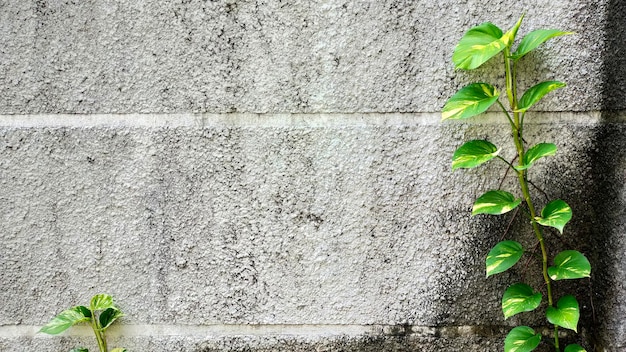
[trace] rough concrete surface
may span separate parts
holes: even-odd
[[[504,322],[498,309],[501,292],[522,271],[484,280],[484,255],[504,232],[509,220],[468,216],[474,197],[498,184],[504,171],[496,162],[479,171],[450,172],[449,156],[462,139],[490,136],[495,143],[503,146],[508,137],[497,135],[505,124],[435,124],[404,121],[365,124],[350,123],[329,127],[299,125],[278,127],[219,126],[103,127],[81,128],[61,127],[1,128],[0,177],[2,188],[2,280],[0,325],[40,325],[64,307],[85,302],[95,292],[113,293],[127,314],[126,323],[195,325],[216,324],[292,324],[448,326],[511,326],[520,322],[517,318]],[[536,184],[567,200],[576,212],[569,241],[604,266],[595,290],[610,289],[612,294],[594,302],[587,284],[579,288],[585,329],[593,330],[597,323],[593,308],[603,312],[608,329],[623,329],[623,307],[618,298],[625,288],[604,276],[624,275],[624,268],[618,252],[604,257],[602,244],[585,241],[600,237],[624,248],[623,229],[624,124],[554,122],[528,126],[527,138],[558,141],[560,153],[547,164],[536,166]],[[596,151],[605,150],[612,164],[602,165],[603,175],[614,169],[608,184],[618,196],[602,218],[592,214],[605,200],[583,191],[594,188],[603,196],[605,184],[596,182]],[[597,222],[586,223],[586,214],[613,232],[596,234]],[[543,319],[530,316],[531,322],[541,325]],[[550,182],[548,171],[553,170],[557,178]],[[596,119],[583,115],[576,120]],[[564,245],[553,239],[556,248]]]
[[[581,304],[581,334],[564,336],[564,342],[577,342],[594,351],[626,351],[626,260],[626,144],[625,91],[626,5],[619,0],[499,1],[329,1],[152,0],[130,1],[0,0],[0,319],[0,351],[55,351],[93,342],[87,330],[75,329],[60,337],[36,335],[36,329],[65,307],[86,303],[94,293],[113,293],[126,315],[113,330],[112,341],[135,351],[499,351],[508,328],[523,323],[542,329],[546,319],[535,313],[503,320],[498,304],[507,285],[536,271],[533,263],[485,280],[484,255],[509,229],[529,248],[535,244],[523,217],[468,216],[475,197],[499,185],[513,186],[516,179],[495,162],[476,170],[450,172],[450,155],[465,140],[486,137],[501,146],[508,144],[507,125],[489,114],[480,122],[440,124],[437,112],[462,84],[479,80],[500,84],[503,75],[495,63],[471,73],[454,71],[450,58],[455,43],[469,27],[488,20],[506,29],[527,12],[521,35],[538,28],[558,28],[577,32],[552,41],[523,59],[520,69],[521,89],[544,79],[567,81],[568,87],[548,96],[527,119],[526,142],[556,142],[560,152],[534,166],[531,176],[536,187],[571,204],[575,214],[563,238],[549,236],[550,249],[578,248],[592,260],[592,279],[558,283],[556,293],[575,292]],[[512,156],[511,147],[504,147],[503,155]]]
[[[223,112],[355,112],[439,111],[449,96],[469,80],[454,72],[450,59],[454,45],[468,28],[489,20],[507,30],[526,11],[527,19],[519,35],[540,28],[560,28],[578,33],[549,42],[542,52],[525,57],[523,72],[528,75],[525,85],[550,78],[568,82],[567,94],[558,98],[550,96],[540,108],[550,110],[595,110],[602,106],[604,36],[606,1],[521,1],[501,0],[488,2],[448,0],[391,1],[278,1],[202,0],[180,1],[149,0],[69,1],[53,0],[27,1],[3,0],[0,6],[0,113],[11,114],[36,113]],[[495,79],[492,66],[480,72]]]
[[[451,257],[461,260],[469,255],[458,247],[464,231],[454,222],[467,214],[454,214],[441,202],[449,200],[454,204],[468,196],[445,189],[446,178],[436,176],[449,173],[446,149],[437,147],[451,140],[441,138],[445,130],[401,127],[374,129],[240,128],[116,129],[23,129],[7,131],[2,161],[5,210],[2,215],[9,231],[5,236],[7,275],[14,280],[27,279],[35,303],[3,311],[3,321],[10,322],[15,312],[23,312],[29,324],[41,322],[35,313],[63,296],[62,302],[69,304],[95,282],[115,292],[121,301],[129,303],[129,315],[146,322],[203,323],[300,323],[306,318],[309,323],[359,323],[416,322],[427,326],[451,315],[447,306],[454,292],[439,289],[442,280],[456,281],[460,286],[468,272],[450,262]],[[24,286],[12,285],[2,295],[19,295]],[[99,265],[107,270],[90,271]],[[70,269],[62,263],[74,263]]]

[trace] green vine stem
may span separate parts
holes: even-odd
[[[96,312],[92,311],[92,317],[91,321],[92,329],[94,332],[98,345],[100,352],[108,352],[107,347],[106,340],[104,334],[100,325],[97,318]]]
[[[546,193],[539,189],[549,203],[539,212],[532,200],[529,185],[537,188],[528,178],[529,170],[537,160],[556,154],[557,146],[552,143],[539,143],[527,148],[524,136],[524,118],[527,111],[547,94],[556,89],[565,87],[564,83],[556,81],[543,81],[527,89],[519,99],[517,88],[517,66],[520,59],[549,39],[572,33],[549,29],[536,30],[529,33],[519,42],[515,51],[512,50],[516,35],[524,16],[509,30],[505,32],[490,22],[485,22],[470,29],[458,43],[452,58],[456,68],[472,71],[502,52],[504,56],[505,79],[507,107],[500,101],[500,93],[494,85],[482,82],[470,84],[462,88],[448,100],[442,111],[442,120],[453,119],[465,119],[484,113],[494,104],[498,104],[511,128],[511,133],[516,152],[511,162],[500,155],[501,149],[487,140],[474,140],[466,142],[455,151],[452,160],[452,169],[477,167],[495,158],[500,159],[508,166],[507,171],[514,170],[518,180],[521,198],[502,189],[502,180],[496,190],[488,191],[476,199],[472,208],[472,215],[486,214],[499,216],[512,210],[522,210],[530,219],[532,230],[538,242],[532,252],[534,257],[537,245],[541,251],[540,259],[547,295],[543,295],[528,284],[522,282],[514,283],[507,288],[502,299],[502,309],[505,319],[518,314],[538,309],[547,298],[546,320],[554,326],[553,345],[557,352],[561,350],[558,333],[560,327],[576,331],[580,314],[578,300],[571,294],[555,299],[552,284],[558,280],[586,278],[590,276],[591,266],[583,254],[574,250],[563,250],[553,258],[554,266],[548,266],[548,251],[542,226],[557,228],[562,235],[565,226],[572,216],[571,207],[559,199],[549,201]],[[516,265],[522,256],[528,253],[520,242],[501,239],[486,257],[486,277],[506,271]],[[527,326],[517,326],[507,334],[504,343],[504,352],[530,352],[542,343],[542,334]],[[572,344],[565,347],[564,352],[586,352],[580,345]],[[526,207],[517,207],[524,202]]]
[[[506,89],[510,108],[513,113],[513,121],[512,134],[517,151],[519,163],[519,166],[523,166],[525,150],[523,139],[523,127],[519,112],[517,112],[517,101],[516,64],[510,58],[510,51],[507,47],[504,52],[504,60],[506,79]],[[547,291],[548,306],[553,307],[552,284],[548,274],[548,254],[542,231],[535,220],[536,216],[536,211],[529,190],[526,169],[517,170],[518,179],[525,203],[527,204],[530,215],[533,231],[539,243],[542,255],[542,272]],[[554,336],[553,336],[556,352],[560,352],[558,336],[558,326],[554,324]]]

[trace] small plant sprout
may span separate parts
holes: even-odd
[[[473,206],[472,216],[482,214],[500,215],[520,207],[528,217],[540,252],[539,256],[544,287],[534,288],[525,283],[514,283],[505,290],[501,304],[503,314],[505,319],[521,313],[537,310],[546,301],[545,317],[553,327],[551,343],[555,351],[560,352],[562,348],[559,344],[559,328],[577,331],[579,318],[579,303],[572,294],[556,298],[552,287],[556,281],[589,277],[591,270],[590,263],[582,253],[574,250],[561,251],[549,262],[550,252],[544,239],[546,226],[553,228],[562,234],[565,226],[572,217],[572,210],[565,201],[558,199],[550,201],[539,211],[531,197],[529,173],[534,165],[545,157],[554,155],[557,151],[557,145],[550,143],[539,143],[529,146],[524,138],[524,119],[529,109],[547,94],[566,85],[558,81],[545,81],[532,86],[519,97],[517,82],[517,67],[523,57],[548,40],[572,33],[553,29],[541,29],[532,31],[522,38],[517,47],[513,48],[524,15],[510,30],[504,32],[492,23],[486,22],[472,28],[461,38],[454,51],[452,59],[457,69],[473,70],[501,53],[503,53],[504,95],[492,84],[480,82],[470,84],[462,88],[447,101],[442,112],[442,120],[455,120],[471,118],[484,112],[494,105],[502,112],[503,119],[509,125],[516,155],[510,157],[510,161],[501,155],[501,149],[487,140],[474,140],[466,142],[455,151],[452,158],[452,169],[474,168],[493,159],[498,159],[517,176],[519,187],[515,194],[504,190],[490,190],[478,197]],[[514,240],[503,240],[490,250],[486,258],[486,277],[506,271],[515,265],[527,253],[522,244]],[[527,326],[517,326],[510,331],[504,341],[504,352],[530,352],[542,344],[542,334]],[[572,344],[565,347],[564,352],[579,352],[586,350],[579,345]]]
[[[108,350],[105,332],[119,317],[123,316],[122,312],[116,307],[111,296],[106,294],[99,294],[92,297],[89,307],[83,306],[75,306],[60,313],[39,330],[41,332],[54,335],[58,334],[79,323],[88,323],[91,327],[95,335],[100,352],[126,352],[125,348],[115,348],[110,351]],[[74,348],[69,352],[88,352],[88,348]]]

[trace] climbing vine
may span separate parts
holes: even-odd
[[[538,202],[531,197],[529,175],[533,166],[543,158],[554,155],[557,151],[556,144],[543,142],[529,146],[524,137],[524,119],[530,108],[549,93],[566,85],[560,81],[543,81],[526,90],[520,97],[518,93],[518,65],[526,55],[548,40],[572,33],[553,29],[540,29],[532,31],[523,37],[515,48],[516,37],[523,20],[523,15],[510,30],[504,32],[494,24],[485,22],[468,30],[456,46],[452,58],[457,69],[473,70],[499,55],[503,54],[504,95],[492,84],[482,82],[469,84],[461,89],[448,100],[442,111],[442,120],[457,120],[470,118],[481,114],[494,105],[501,111],[503,120],[509,125],[516,154],[507,158],[501,155],[501,149],[487,140],[471,140],[461,145],[452,155],[452,169],[474,168],[494,159],[499,160],[517,176],[519,189],[511,192],[499,189],[487,191],[475,200],[472,210],[472,216],[481,214],[500,215],[520,207],[526,215],[541,253],[539,263],[545,286],[537,289],[526,283],[514,283],[505,290],[502,298],[501,307],[505,319],[521,313],[537,310],[545,303],[545,317],[553,327],[551,343],[555,351],[560,352],[559,328],[577,331],[580,313],[578,300],[572,295],[555,297],[553,286],[557,281],[590,277],[591,265],[583,253],[573,250],[565,250],[555,255],[550,266],[545,227],[555,228],[563,236],[564,227],[572,217],[572,210],[565,201],[558,199],[547,202],[539,212]],[[499,242],[488,253],[486,259],[486,273],[487,277],[506,271],[516,265],[523,256],[533,252],[527,250],[515,238]],[[504,341],[504,352],[528,352],[537,348],[542,342],[542,335],[529,326],[517,326],[510,331]],[[579,352],[586,350],[576,343],[565,347],[564,352]]]

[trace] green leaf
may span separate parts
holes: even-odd
[[[535,332],[532,328],[525,326],[520,326],[511,330],[505,339],[504,352],[529,352],[533,350],[540,344],[541,340],[541,334]]]
[[[77,306],[64,311],[60,313],[44,326],[40,330],[40,332],[51,334],[58,334],[66,330],[70,327],[78,323],[88,321],[90,320],[91,314],[87,316],[85,312],[86,307],[81,306]]]
[[[124,314],[122,312],[116,308],[108,308],[102,312],[99,317],[100,325],[103,330],[107,328],[116,320]]]
[[[498,155],[499,151],[495,145],[485,140],[475,140],[467,142],[457,149],[453,155],[452,162],[452,169],[454,170],[458,168],[474,168],[492,159]]]
[[[91,300],[90,306],[92,311],[104,310],[110,308],[115,308],[112,296],[111,296],[107,294],[98,294],[94,296],[93,296]]]
[[[499,93],[495,87],[487,83],[473,83],[462,88],[447,101],[442,110],[442,120],[451,119],[466,119],[475,116],[484,112],[499,99]]]
[[[88,352],[88,349],[86,348],[75,348],[69,351],[70,352]]]
[[[521,41],[517,49],[511,57],[516,60],[517,60],[536,48],[543,43],[548,40],[555,37],[564,35],[573,34],[573,32],[566,32],[558,30],[550,29],[540,29],[531,32],[526,35]]]
[[[479,214],[485,214],[498,215],[503,214],[517,207],[521,202],[521,198],[516,198],[509,192],[498,190],[492,190],[487,192],[478,198],[473,205],[472,216]]]
[[[551,156],[555,154],[557,150],[556,144],[548,143],[540,143],[528,149],[524,156],[523,161],[523,165],[517,166],[514,168],[517,170],[524,170],[530,168],[534,162],[543,157],[547,156]]]
[[[124,352],[128,351],[124,348],[114,348],[114,349],[109,352]]]
[[[544,96],[552,91],[566,86],[566,84],[558,81],[544,81],[528,89],[523,95],[518,104],[516,112],[525,112],[532,106],[543,98]]]
[[[568,204],[561,200],[554,200],[546,205],[542,210],[541,216],[535,218],[536,222],[544,226],[548,226],[556,228],[562,234],[564,226],[571,220],[572,216],[572,211]]]
[[[587,352],[583,347],[577,344],[570,344],[565,348],[564,352]]]
[[[502,308],[505,319],[519,313],[532,311],[541,305],[542,297],[541,293],[533,291],[532,287],[523,283],[519,283],[510,286],[505,292],[502,299]]]
[[[579,252],[574,250],[566,250],[556,255],[554,262],[554,266],[548,268],[548,274],[552,280],[575,279],[590,277],[591,266],[587,258]]]
[[[503,33],[501,29],[489,22],[485,22],[468,30],[459,42],[455,48],[452,58],[456,68],[470,70],[478,67],[500,52],[506,47],[508,38],[503,38]]]
[[[487,277],[499,273],[506,271],[517,263],[523,254],[523,248],[521,244],[517,242],[508,240],[509,241],[503,241],[497,244],[488,254],[486,260],[486,269]]]
[[[513,43],[515,40],[518,30],[520,27],[522,22],[525,15],[523,13],[522,15],[515,25],[508,31],[503,35],[502,40],[504,41],[505,45],[510,47]]]
[[[82,306],[75,306],[77,307],[73,307],[73,309],[76,309],[86,317],[90,318],[92,317],[92,313],[89,309],[88,307]]]
[[[548,307],[546,310],[546,316],[549,322],[555,325],[572,330],[577,332],[577,326],[579,319],[579,305],[575,297],[571,295],[566,295],[557,301],[557,307]]]

